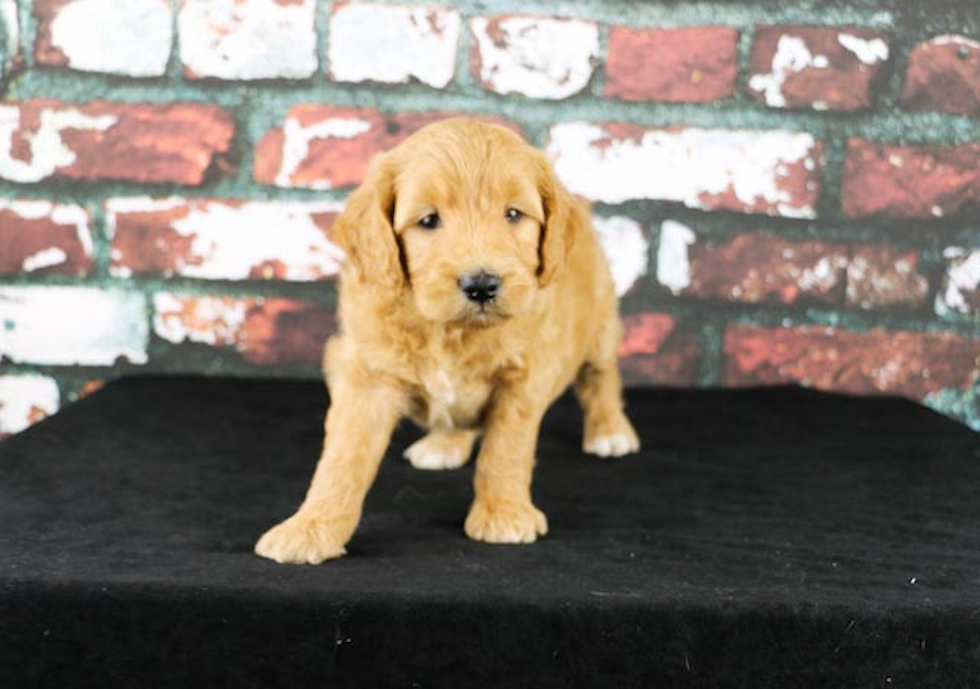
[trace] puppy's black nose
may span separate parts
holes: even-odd
[[[459,279],[458,283],[460,288],[469,300],[481,304],[485,303],[492,300],[496,297],[501,281],[500,277],[484,270],[480,270],[465,274]]]

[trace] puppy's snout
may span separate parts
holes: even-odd
[[[468,300],[481,304],[491,301],[496,297],[501,283],[501,278],[497,275],[481,269],[464,275],[458,280],[459,286]]]

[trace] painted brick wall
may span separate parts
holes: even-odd
[[[335,278],[343,256],[330,239],[330,226],[371,156],[445,113],[471,113],[513,126],[548,151],[567,186],[589,198],[621,292],[628,331],[620,354],[632,384],[745,385],[797,382],[830,390],[907,395],[980,427],[980,18],[974,0],[844,0],[666,2],[502,0],[430,3],[354,3],[305,0],[0,0],[0,433],[15,432],[116,376],[146,371],[316,377],[322,339],[334,328]]]

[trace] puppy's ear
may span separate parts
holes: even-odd
[[[404,278],[400,250],[392,224],[395,200],[394,193],[394,166],[387,155],[379,155],[372,163],[362,184],[349,196],[345,208],[335,221],[331,230],[332,237],[344,251],[361,281],[393,288],[403,286]]]
[[[564,187],[557,179],[548,160],[540,154],[539,165],[539,190],[544,208],[545,218],[539,245],[539,265],[538,274],[539,284],[543,287],[550,283],[556,273],[564,263],[581,228],[587,221],[583,207]]]

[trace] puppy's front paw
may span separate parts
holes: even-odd
[[[475,437],[472,431],[463,431],[447,432],[433,431],[407,448],[403,455],[416,469],[431,470],[455,469],[462,466],[468,461]]]
[[[336,522],[317,519],[297,513],[269,530],[260,538],[255,547],[255,553],[279,563],[302,564],[318,564],[324,560],[339,558],[346,553],[344,546],[348,537]]]
[[[636,452],[640,449],[639,439],[628,419],[623,414],[613,419],[603,423],[587,424],[583,445],[584,452],[602,457],[617,457]]]
[[[530,502],[506,501],[491,501],[476,499],[472,505],[464,527],[467,536],[472,539],[489,543],[532,543],[540,536],[544,536],[548,530],[547,520],[544,514],[533,506]]]

